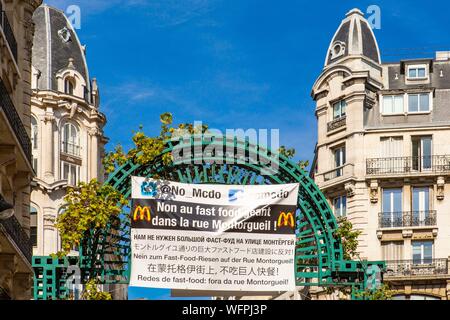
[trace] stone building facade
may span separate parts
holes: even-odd
[[[102,182],[105,175],[101,161],[105,153],[104,147],[108,140],[102,131],[106,123],[105,115],[100,111],[100,100],[99,89],[95,78],[90,78],[86,57],[86,47],[81,45],[75,30],[63,12],[47,5],[42,5],[35,11],[33,19],[36,26],[35,30],[32,63],[31,131],[32,164],[36,175],[33,180],[31,199],[31,239],[33,246],[33,256],[47,256],[61,250],[60,237],[55,226],[56,219],[62,211],[63,199],[66,193],[67,187],[75,185],[79,182],[96,179]],[[115,299],[124,299],[127,295],[126,286],[103,286],[103,290],[112,292]],[[71,255],[78,255],[75,250]]]
[[[32,154],[32,162],[36,175],[34,179],[31,197],[32,238],[34,255],[48,255],[60,251],[60,241],[54,223],[59,213],[68,186],[75,185],[79,182],[94,179],[103,180],[104,175],[102,171],[101,160],[107,140],[103,134],[103,128],[106,123],[106,119],[99,109],[99,92],[95,78],[90,80],[85,53],[85,47],[81,45],[75,31],[62,11],[43,4],[35,12],[33,18],[36,26],[35,30],[32,66],[31,128]]]
[[[0,0],[0,170],[0,222],[0,299],[30,299],[32,278],[30,235],[30,184],[33,174],[31,156],[30,128],[31,120],[30,115],[31,93],[31,55],[34,25],[32,19],[33,12],[43,2],[39,0]]]
[[[316,114],[318,126],[318,139],[311,175],[327,198],[336,216],[345,216],[361,234],[358,248],[359,258],[375,261],[382,260],[388,262],[384,279],[395,293],[395,299],[450,299],[450,214],[450,146],[447,142],[450,132],[450,52],[438,52],[434,58],[406,60],[383,64],[375,35],[361,11],[355,9],[350,11],[340,25],[331,42],[325,60],[325,65],[312,90],[312,96],[316,103]]]

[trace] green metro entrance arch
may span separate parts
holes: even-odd
[[[175,141],[167,141],[165,150],[150,165],[139,165],[130,161],[116,170],[105,183],[110,184],[129,199],[131,192],[131,176],[153,177],[156,175],[164,179],[186,183],[231,184],[240,185],[300,183],[298,198],[296,262],[296,278],[298,286],[342,286],[351,287],[353,295],[366,289],[368,281],[375,281],[376,270],[384,270],[384,262],[348,261],[344,259],[341,240],[336,235],[338,224],[324,196],[312,180],[303,170],[284,156],[271,157],[271,152],[261,146],[234,138],[216,139],[201,135]],[[119,221],[111,221],[102,238],[98,251],[93,255],[91,251],[92,240],[87,234],[80,248],[80,259],[53,259],[49,257],[33,257],[33,266],[35,271],[34,288],[34,299],[52,299],[65,296],[67,292],[65,285],[70,265],[75,264],[81,268],[81,277],[98,276],[103,283],[127,283],[130,269],[130,233],[129,214],[123,213]],[[185,150],[181,161],[175,161],[169,165],[164,163],[163,156],[176,150]],[[274,163],[278,169],[268,175],[262,175],[263,164]],[[213,151],[207,157],[202,151],[206,148]],[[261,160],[257,163],[247,160],[251,157]]]

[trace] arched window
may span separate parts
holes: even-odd
[[[80,144],[79,131],[77,127],[73,124],[71,123],[67,123],[63,125],[62,140],[62,151],[67,154],[76,156],[80,156]]]
[[[64,92],[67,94],[72,95],[74,94],[75,84],[74,80],[73,79],[68,77],[64,81]]]
[[[37,121],[33,115],[31,118],[31,137],[32,147],[33,149],[37,149],[38,137],[38,126]]]
[[[37,235],[38,219],[37,210],[35,207],[31,206],[30,209],[30,240],[33,247],[37,246]]]
[[[32,153],[32,165],[33,169],[37,174],[38,166],[38,137],[39,133],[38,128],[38,123],[35,117],[31,115],[31,133]]]

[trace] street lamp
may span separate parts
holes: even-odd
[[[2,194],[0,194],[0,220],[5,220],[11,218],[14,214],[14,209],[13,205],[7,202],[4,198]]]

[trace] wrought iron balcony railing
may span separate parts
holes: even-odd
[[[20,118],[19,114],[18,114],[10,96],[2,80],[0,78],[0,107],[5,114],[26,156],[26,157],[31,165],[32,154],[31,149],[31,141]]]
[[[345,116],[338,118],[332,121],[327,124],[327,131],[329,132],[337,129],[342,127],[346,125],[346,116]]]
[[[4,220],[0,220],[0,224],[11,238],[24,256],[28,261],[31,265],[32,255],[32,245],[30,239],[15,216],[12,216],[11,218]]]
[[[328,181],[341,177],[345,177],[353,175],[354,165],[352,164],[345,164],[345,165],[338,167],[324,173],[323,174],[323,181],[327,182]]]
[[[442,275],[449,275],[448,264],[448,259],[431,259],[423,258],[425,259],[410,260],[386,261],[386,271],[384,275],[386,277],[406,277],[419,276]]]
[[[64,141],[62,143],[62,152],[66,153],[66,154],[75,156],[79,157],[80,155],[80,145],[71,143]]]
[[[423,211],[401,212],[383,212],[379,213],[379,228],[395,228],[410,227],[414,227],[437,226],[437,213],[433,210],[428,211]]]
[[[0,20],[0,24],[9,46],[15,60],[17,63],[17,52],[18,54],[17,48],[17,44],[13,31],[6,14],[5,11],[1,11]]]
[[[412,157],[401,157],[379,158],[371,158],[366,160],[366,175],[392,175],[399,174],[422,173],[441,173],[450,172],[450,155],[433,155],[435,156]]]

